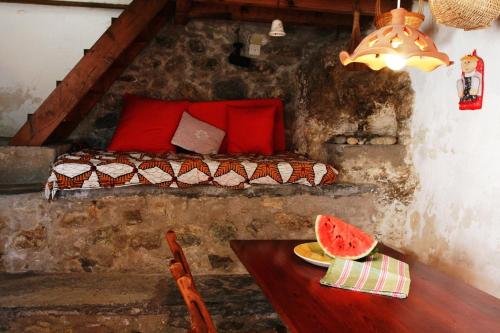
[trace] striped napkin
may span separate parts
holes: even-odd
[[[407,298],[409,291],[410,283],[409,266],[405,263],[383,254],[377,253],[366,260],[361,262],[336,258],[330,266],[326,274],[320,281],[322,284],[334,287],[401,298]]]

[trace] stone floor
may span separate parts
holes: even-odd
[[[189,325],[188,313],[173,281],[169,276],[154,274],[92,273],[40,274],[4,274],[0,275],[0,332],[98,332],[172,332],[185,332]],[[218,276],[195,276],[197,287],[203,296],[219,332],[253,332],[283,325],[259,288],[248,275],[230,275]]]

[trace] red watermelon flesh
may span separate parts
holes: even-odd
[[[363,258],[374,253],[378,242],[371,236],[359,229],[336,217],[325,215],[318,215],[316,219],[315,228],[317,240],[324,252],[331,257],[354,260]]]

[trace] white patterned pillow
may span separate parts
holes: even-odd
[[[188,112],[184,112],[176,131],[172,139],[171,143],[184,149],[201,154],[217,154],[225,135],[224,131],[216,127],[191,116]]]

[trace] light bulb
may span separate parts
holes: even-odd
[[[398,40],[393,40],[391,43],[392,48],[396,49],[397,48],[402,44],[402,41]]]
[[[401,69],[405,67],[406,63],[406,59],[398,55],[391,54],[387,54],[386,56],[385,54],[385,62],[388,68],[389,68],[396,71]]]

